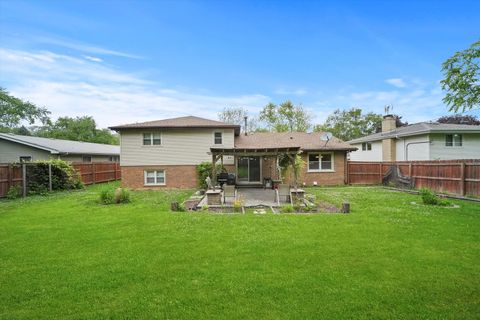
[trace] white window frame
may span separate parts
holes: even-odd
[[[362,151],[372,151],[372,146],[371,142],[363,142],[362,145]]]
[[[83,155],[82,158],[82,162],[85,163],[92,163],[92,156],[88,155]],[[85,161],[85,158],[89,158],[90,159],[89,161]]]
[[[145,170],[144,171],[144,185],[147,186],[161,186],[166,185],[166,170],[162,169],[150,169],[152,170],[147,169]],[[153,183],[148,183],[147,180],[147,172],[154,172],[155,182]],[[157,180],[157,173],[159,172],[163,172],[164,180],[164,182],[162,183],[158,183]]]
[[[318,172],[335,172],[334,162],[334,152],[312,152],[307,154],[307,172],[313,172],[311,173]],[[321,160],[321,156],[325,154],[330,154],[331,156],[331,169],[322,169]],[[310,169],[310,163],[309,158],[310,160],[310,155],[317,155],[320,157],[319,160],[319,169]]]
[[[458,147],[463,147],[463,135],[461,134],[452,133],[450,134],[445,134],[445,147],[449,148],[451,147],[455,147],[460,148]],[[452,145],[448,145],[447,142],[447,138],[448,136],[452,136]],[[455,136],[460,137],[459,141],[457,141],[457,143],[460,142],[460,144],[459,145],[455,143]]]
[[[223,145],[223,136],[224,136],[222,131],[214,131],[213,136],[213,141],[214,145]],[[220,137],[221,139],[221,143],[216,143],[216,134],[218,133],[222,136]]]
[[[149,131],[147,132],[142,132],[141,139],[142,137],[142,146],[145,147],[158,147],[163,145],[163,137],[162,132],[156,131]],[[160,138],[160,144],[156,145],[154,143],[154,134],[159,134]],[[150,144],[144,144],[145,138],[144,140],[144,136],[147,134],[151,135],[150,136]]]

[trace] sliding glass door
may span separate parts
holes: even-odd
[[[260,157],[252,156],[247,157],[237,157],[237,182],[242,183],[257,183],[261,182],[261,161]]]

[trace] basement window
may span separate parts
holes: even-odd
[[[145,170],[144,173],[144,177],[145,185],[165,185],[166,183],[166,178],[165,171],[163,170]]]
[[[365,142],[363,143],[362,144],[362,151],[370,151],[372,150],[372,146],[370,142]]]
[[[449,147],[458,146],[462,146],[462,135],[460,134],[449,134],[445,135],[445,146]]]

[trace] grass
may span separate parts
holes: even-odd
[[[97,202],[100,186],[93,186],[82,192],[60,193],[46,197],[32,197],[25,200],[0,201],[0,319],[7,319],[240,319],[475,319],[480,313],[480,204],[471,202],[451,201],[461,207],[456,209],[422,205],[419,196],[376,188],[346,187],[309,189],[319,198],[338,205],[347,199],[351,204],[352,214],[284,215],[224,215],[201,213],[169,213],[170,202],[188,197],[189,191],[156,192],[152,191],[132,192],[132,203],[106,206]]]

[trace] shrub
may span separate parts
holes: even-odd
[[[445,199],[441,199],[431,190],[427,188],[423,188],[419,190],[423,203],[427,205],[435,205],[446,206],[451,205],[449,201]]]
[[[107,205],[111,204],[128,203],[130,202],[130,194],[129,190],[122,188],[113,189],[112,187],[108,186],[103,188],[100,192],[100,196],[99,197],[100,203]]]
[[[199,186],[203,188],[207,188],[207,183],[206,185],[205,179],[209,176],[211,176],[212,168],[212,163],[210,162],[203,162],[196,166],[199,185]],[[225,167],[220,164],[216,164],[216,174],[218,174],[225,171]],[[211,177],[212,179],[213,181],[213,177]]]
[[[106,205],[114,203],[115,198],[114,191],[112,188],[103,188],[100,192],[100,201],[102,204],[106,204]]]
[[[291,213],[295,212],[295,209],[293,205],[289,204],[287,205],[285,205],[280,208],[280,212],[283,213]]]
[[[130,201],[130,194],[129,190],[122,188],[117,188],[115,191],[114,195],[114,199],[115,203],[129,203]]]
[[[436,205],[438,204],[439,200],[435,193],[429,189],[425,188],[423,188],[419,190],[423,203],[427,205]]]
[[[80,180],[76,172],[71,163],[58,159],[53,159],[51,160],[46,160],[36,161],[26,166],[27,174],[27,189],[29,194],[44,194],[48,193],[49,187],[49,165],[51,166],[52,176],[52,190],[67,190],[83,188],[83,184]]]
[[[21,186],[15,185],[16,186],[11,186],[8,191],[7,190],[6,197],[9,199],[14,199],[18,198],[22,196]]]

